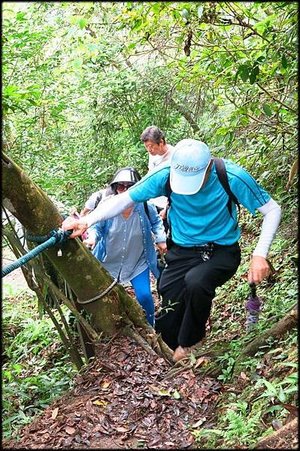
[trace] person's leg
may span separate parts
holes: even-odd
[[[163,271],[165,267],[165,265],[164,256],[163,258],[159,251],[159,250],[156,250],[157,261],[157,265],[159,273],[159,275],[156,281],[156,290],[159,297],[160,295],[159,287],[162,271]]]
[[[235,274],[240,262],[240,250],[238,244],[230,246],[217,246],[210,260],[203,262],[201,255],[198,250],[179,248],[175,246],[170,249],[166,257],[168,265],[163,272],[160,285],[160,292],[163,298],[162,309],[156,320],[156,329],[171,349],[175,350],[178,346],[189,347],[195,344],[205,336],[205,326],[210,313],[212,301],[217,286],[221,286]]]
[[[154,326],[154,301],[152,296],[150,278],[150,272],[148,267],[142,273],[135,277],[130,281],[134,289],[136,297],[139,303],[146,313],[146,317],[151,326]]]
[[[192,254],[184,249],[173,246],[166,255],[167,266],[162,273],[159,288],[159,292],[162,298],[162,303],[161,310],[156,318],[155,327],[156,331],[161,334],[162,338],[169,347],[174,350],[178,345],[178,335],[185,309],[184,300],[184,293],[185,287],[184,278],[188,270],[202,262],[202,258],[197,255]]]
[[[230,246],[222,246],[215,248],[211,259],[202,263],[194,267],[187,272],[184,280],[185,284],[185,309],[178,335],[178,344],[182,347],[191,347],[205,337],[205,326],[210,314],[213,299],[215,295],[215,289],[219,286],[221,286],[234,275],[240,263],[240,250],[238,244]]]

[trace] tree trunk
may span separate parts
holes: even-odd
[[[109,274],[78,238],[70,239],[43,252],[61,275],[75,294],[79,305],[89,314],[90,321],[95,330],[107,336],[112,336],[117,333],[128,333],[128,326],[132,329],[131,333],[139,335],[161,354],[171,361],[171,352],[146,321],[144,313],[138,303],[128,295],[122,286],[116,285],[104,296],[91,302],[89,300],[100,295],[112,284],[113,280]],[[51,231],[60,227],[63,219],[55,206],[47,195],[27,176],[25,172],[6,155],[2,155],[3,193],[3,206],[13,214],[21,223],[29,234],[38,236],[47,234]],[[57,254],[60,245],[62,255]],[[138,328],[139,332],[135,332],[134,328]]]
[[[278,430],[274,432],[268,436],[263,438],[255,445],[253,449],[264,449],[262,450],[271,449],[285,449],[286,444],[289,443],[290,447],[289,449],[298,449],[298,431],[299,429],[298,418],[296,417]]]

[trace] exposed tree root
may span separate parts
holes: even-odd
[[[281,428],[270,435],[262,439],[255,445],[254,449],[269,449],[282,448],[281,443],[283,440],[283,445],[285,445],[287,441],[287,437],[289,437],[290,449],[298,449],[298,418],[294,418],[293,420],[287,423]]]
[[[144,349],[152,355],[158,354],[165,358],[167,361],[172,362],[172,357],[173,353],[169,347],[164,343],[160,335],[157,335],[153,329],[149,326],[145,326],[137,331],[133,324],[127,324],[123,330],[123,334],[128,336],[132,338]]]
[[[258,351],[261,346],[266,346],[267,342],[270,337],[277,338],[281,337],[287,332],[297,326],[298,318],[298,310],[297,306],[294,306],[287,315],[276,323],[269,329],[250,342],[242,352],[238,360],[242,359],[246,356],[252,356]]]

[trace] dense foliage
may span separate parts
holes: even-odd
[[[244,165],[269,189],[283,191],[296,156],[297,142],[297,4],[293,2],[43,2],[20,3],[3,2],[3,90],[4,142],[7,152],[27,169],[41,187],[61,201],[81,207],[88,194],[106,183],[117,168],[129,164],[134,165],[144,174],[147,169],[147,156],[139,137],[145,127],[154,124],[162,128],[171,144],[185,137],[196,137],[208,143],[215,154],[230,157]]]
[[[36,298],[32,292],[16,290],[9,284],[5,284],[4,290],[2,328],[3,337],[2,370],[2,411],[3,415],[2,430],[4,438],[9,437],[22,426],[31,422],[34,415],[41,413],[50,403],[55,398],[71,388],[76,371],[74,366],[72,365],[56,330],[49,317],[39,317]]]

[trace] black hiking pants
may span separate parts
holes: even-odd
[[[203,255],[203,248],[199,246],[188,248],[181,247],[174,244],[166,254],[167,265],[161,276],[159,290],[162,300],[162,309],[157,318],[155,326],[157,332],[161,334],[163,339],[171,349],[175,350],[177,346],[189,347],[200,341],[205,335],[205,326],[210,314],[213,299],[215,295],[215,289],[230,279],[236,272],[241,260],[239,243],[227,246],[213,245],[213,249],[209,257]]]

